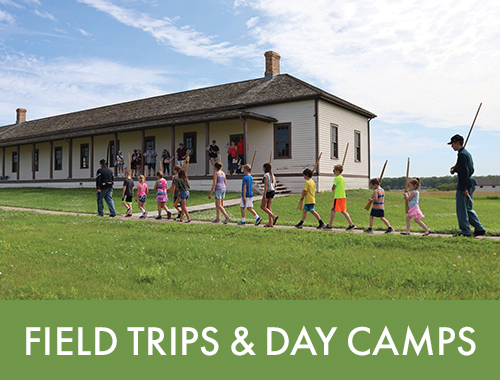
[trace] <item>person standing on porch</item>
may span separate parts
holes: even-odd
[[[228,148],[228,174],[233,174],[236,172],[238,159],[238,149],[234,141],[235,140],[231,140],[231,144]]]
[[[153,170],[153,175],[156,170],[156,162],[157,152],[154,150],[152,145],[150,145],[148,150],[144,154],[148,168],[148,176],[151,176],[151,170]]]
[[[212,166],[214,166],[216,162],[220,161],[219,160],[218,156],[220,152],[220,150],[218,146],[216,144],[216,140],[213,140],[212,143],[213,144],[209,146],[208,155],[209,153],[209,159]],[[214,169],[214,172],[218,171],[216,170],[218,169]]]
[[[243,173],[243,166],[245,165],[244,158],[244,140],[241,136],[237,144],[238,159],[239,157],[238,164],[238,168],[241,173]]]
[[[97,170],[96,178],[97,198],[98,216],[104,216],[103,198],[106,202],[110,213],[110,217],[115,217],[116,213],[113,200],[112,198],[113,192],[114,175],[112,170],[108,167],[105,159],[101,159],[99,163],[100,163],[100,169]]]
[[[187,148],[185,147],[183,143],[179,143],[179,147],[176,152],[177,154],[177,165],[181,167],[181,169],[184,165],[186,157],[187,152]]]

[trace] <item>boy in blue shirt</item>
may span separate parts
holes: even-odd
[[[251,165],[247,164],[243,166],[244,174],[242,181],[242,195],[240,204],[242,219],[237,225],[246,225],[245,212],[245,208],[256,217],[255,226],[257,226],[261,223],[262,219],[253,208],[253,189],[252,191],[253,183],[253,178],[250,173],[251,173]]]

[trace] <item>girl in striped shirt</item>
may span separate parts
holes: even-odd
[[[373,202],[371,211],[370,216],[370,223],[369,228],[363,231],[368,234],[373,234],[373,225],[375,217],[379,218],[387,227],[386,233],[390,233],[394,231],[389,222],[385,217],[384,206],[384,202],[385,194],[384,190],[380,186],[380,182],[378,178],[374,178],[370,180],[370,186],[374,191],[373,195],[369,199],[370,202]]]

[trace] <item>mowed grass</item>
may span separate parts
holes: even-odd
[[[0,191],[0,206],[7,206],[59,211],[81,213],[97,214],[97,205],[96,190],[91,188],[61,189],[35,188],[2,188]],[[207,203],[213,201],[208,200],[208,192],[204,191],[190,191],[189,205],[195,205]],[[113,192],[113,198],[117,214],[125,214],[126,210],[121,201],[122,188],[115,188]],[[152,187],[145,205],[148,212],[153,212],[157,211],[156,195]],[[239,194],[233,193],[228,193],[227,199],[239,198]],[[134,212],[139,212],[138,206],[134,194],[133,207]],[[172,209],[173,200],[169,199],[167,206]],[[105,214],[109,214],[106,202],[104,202],[104,208]],[[171,193],[169,192],[169,198],[171,198]]]
[[[141,222],[131,220],[102,218],[90,216],[58,216],[0,210],[1,237],[0,242],[0,299],[137,299],[258,300],[313,300],[370,299],[375,300],[500,299],[500,242],[491,240],[390,235],[370,236],[347,233],[341,234],[290,229],[269,229],[218,225]]]

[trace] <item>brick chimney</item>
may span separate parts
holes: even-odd
[[[269,51],[264,54],[266,59],[266,63],[265,80],[269,80],[280,74],[280,58],[281,58],[279,54],[273,51]]]
[[[17,116],[16,119],[16,124],[20,124],[24,122],[26,122],[26,114],[27,110],[23,108],[20,108],[16,109],[16,111]]]

